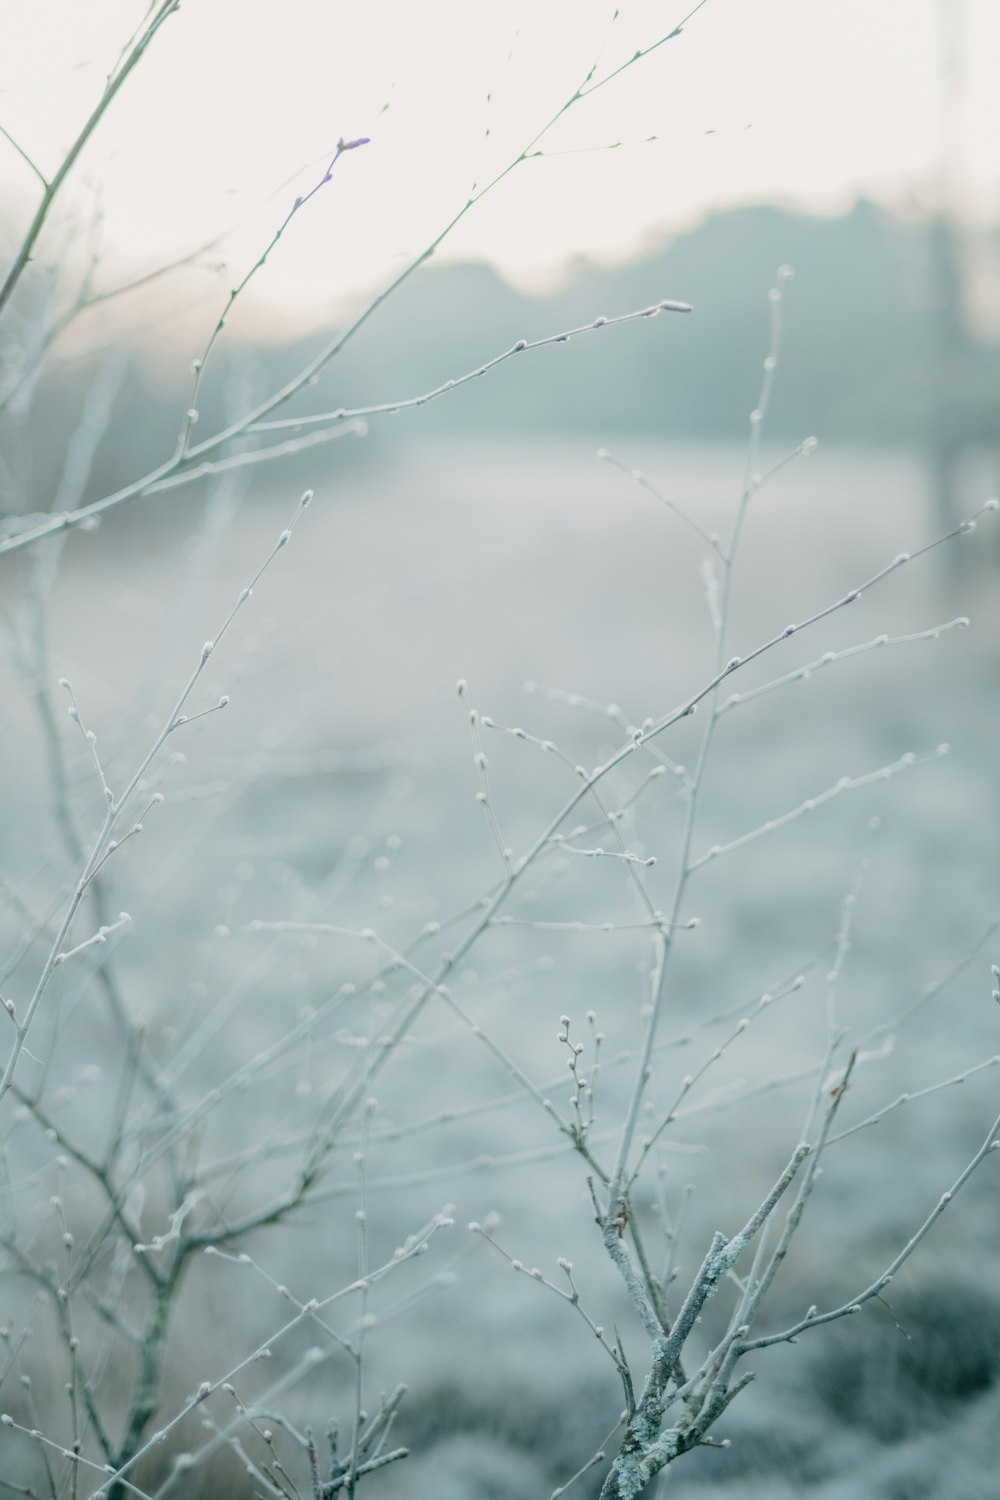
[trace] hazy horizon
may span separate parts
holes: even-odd
[[[505,7],[500,14],[438,0],[416,12],[396,2],[351,11],[346,22],[308,0],[287,0],[280,35],[222,4],[185,8],[169,21],[144,60],[141,81],[129,80],[78,164],[50,244],[69,254],[91,209],[92,185],[99,180],[103,268],[110,278],[134,274],[221,235],[232,272],[248,269],[294,200],[317,183],[339,136],[371,136],[370,144],[339,162],[334,178],[290,229],[244,305],[294,317],[328,315],[333,303],[388,280],[443,227],[478,183],[501,171],[596,65],[595,81],[613,72],[637,49],[651,48],[691,7],[640,0],[614,13],[604,4]],[[945,163],[952,209],[988,221],[996,214],[998,185],[992,143],[1000,133],[1000,109],[989,66],[1000,45],[1000,14],[985,1],[840,3],[834,25],[792,0],[773,0],[764,19],[729,0],[708,0],[678,36],[569,111],[541,142],[546,158],[525,161],[459,225],[440,252],[443,259],[486,260],[519,287],[548,286],[573,257],[627,261],[656,235],[678,233],[714,210],[752,201],[777,201],[815,212],[840,212],[860,195],[895,208],[936,200]],[[11,7],[4,26],[16,72],[0,64],[0,125],[49,173],[92,107],[107,71],[142,12],[131,0],[97,0],[85,10],[55,16],[47,3]],[[38,184],[9,142],[0,148],[0,190],[17,222],[35,201]],[[821,48],[826,67],[805,66]]]

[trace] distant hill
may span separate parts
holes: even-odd
[[[723,212],[624,265],[600,266],[581,260],[570,267],[560,289],[540,297],[518,291],[485,264],[426,265],[383,307],[324,375],[287,410],[302,414],[414,395],[477,365],[521,338],[534,338],[671,297],[692,302],[694,314],[631,324],[528,355],[418,411],[377,419],[380,444],[406,428],[432,433],[583,432],[599,443],[622,433],[677,439],[742,439],[757,391],[769,336],[768,292],[779,264],[790,263],[797,274],[788,291],[781,369],[768,426],[770,436],[794,441],[814,432],[826,442],[921,443],[943,399],[952,403],[965,438],[990,440],[997,431],[1000,347],[963,337],[960,371],[943,369],[936,315],[934,224],[902,223],[862,201],[847,216],[819,218],[766,205]],[[235,367],[252,365],[255,391],[272,391],[330,337],[330,328],[294,345],[254,350],[241,346],[237,318],[203,388],[201,431],[208,432],[223,417],[222,394]],[[148,368],[128,383],[123,426],[154,460],[170,452],[185,399],[187,360],[178,356],[178,379],[168,389]],[[135,474],[140,457],[120,441],[94,478],[104,488]],[[60,380],[56,431],[78,405],[74,376]]]
[[[743,436],[770,336],[767,293],[779,264],[790,263],[797,273],[787,296],[782,366],[769,425],[772,434],[795,438],[818,430],[824,438],[896,443],[919,440],[936,390],[933,263],[927,225],[904,225],[865,202],[843,217],[817,218],[762,205],[711,216],[696,228],[629,264],[606,267],[579,261],[558,291],[539,298],[516,291],[485,265],[427,266],[382,310],[309,398],[313,409],[416,393],[475,365],[520,337],[533,338],[673,296],[693,303],[694,315],[626,326],[516,361],[427,409],[392,420],[470,431],[561,430],[702,438]],[[1000,391],[1000,348],[974,345],[970,349],[983,402]],[[305,349],[283,351],[276,363],[290,372]]]

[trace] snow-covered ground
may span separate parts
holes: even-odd
[[[366,1057],[377,1071],[365,1170],[371,1268],[448,1203],[455,1223],[370,1293],[365,1400],[406,1381],[397,1434],[413,1456],[364,1482],[371,1500],[545,1497],[587,1460],[618,1416],[622,1393],[612,1364],[574,1310],[465,1229],[493,1213],[503,1249],[558,1283],[567,1256],[592,1321],[619,1333],[640,1382],[647,1348],[594,1223],[587,1173],[523,1078],[565,1113],[571,1087],[560,1016],[591,1062],[590,1009],[603,1036],[591,1142],[609,1166],[633,1079],[653,955],[633,877],[669,912],[687,807],[688,779],[641,749],[601,783],[623,845],[585,799],[503,909],[448,978],[451,1002],[432,996],[384,1067],[379,1044],[408,993],[475,924],[474,904],[505,873],[501,845],[522,856],[578,784],[573,768],[598,766],[627,739],[607,706],[636,726],[681,704],[711,676],[714,652],[703,541],[659,500],[581,444],[398,445],[391,464],[316,472],[314,501],[218,649],[188,713],[229,695],[229,706],[171,737],[186,759],[168,766],[144,832],[108,864],[113,906],[133,918],[115,953],[126,995],[175,1094],[188,1108],[221,1091],[189,1136],[200,1164],[242,1152],[191,1211],[235,1220],[279,1196]],[[836,797],[708,862],[693,875],[679,915],[700,925],[677,933],[644,1134],[746,1015],[752,1023],[704,1072],[662,1138],[637,1209],[656,1265],[664,1258],[655,1181],[671,1214],[687,1201],[677,1252],[678,1287],[695,1271],[713,1229],[739,1229],[798,1142],[833,1018],[866,1047],[838,1116],[842,1126],[983,1062],[998,1048],[989,966],[1000,960],[999,933],[948,983],[1000,914],[996,549],[988,515],[947,579],[935,553],[902,567],[847,608],[779,645],[726,682],[726,698],[858,644],[926,631],[968,614],[973,628],[858,653],[725,712],[701,789],[693,859],[913,751],[919,763]],[[900,1277],[886,1304],[756,1359],[757,1379],[719,1426],[733,1447],[685,1457],[668,1475],[667,1494],[968,1499],[993,1495],[999,1313],[995,1163],[987,1159]],[[277,488],[228,512],[169,499],[70,543],[50,622],[52,678],[67,677],[118,785],[141,755],[178,689],[286,522],[298,495]],[[829,604],[935,534],[914,459],[822,450],[779,471],[753,499],[736,574],[727,654],[740,655]],[[889,1262],[974,1152],[996,1113],[996,1073],[990,1069],[900,1108],[834,1147],[761,1332],[860,1292]],[[358,1277],[356,1126],[332,1150],[308,1201],[285,1222],[235,1245],[253,1264],[198,1257],[179,1295],[168,1353],[164,1411],[272,1338],[290,1313],[274,1282],[322,1300]],[[9,671],[3,688],[4,880],[42,909],[66,877],[32,707]],[[90,1145],[101,1137],[122,1064],[96,986],[82,987],[67,965],[46,1099],[59,1128]],[[327,1356],[273,1402],[298,1425],[352,1420],[352,1369],[321,1329],[298,1327],[233,1382],[245,1403],[260,1399],[313,1343]],[[741,488],[741,452],[663,447],[617,453],[708,531],[727,532]],[[83,1174],[54,1164],[61,1147],[20,1121],[9,1142],[20,1241],[44,1247],[57,1185],[78,1238],[96,1214]],[[61,1367],[42,1316],[24,1354],[59,1428]],[[101,798],[85,743],[66,723],[81,828],[97,827]],[[184,1482],[184,1496],[251,1494],[230,1451]],[[673,766],[694,767],[708,706],[655,742]],[[153,1170],[135,1207],[147,1238],[166,1232],[164,1179]],[[468,706],[529,738],[479,724],[487,781],[473,761]],[[850,937],[836,985],[826,979],[851,892]],[[358,1308],[350,1296],[330,1306],[330,1324],[350,1335]],[[276,932],[260,925],[295,921],[375,934]],[[410,965],[369,984],[390,950],[407,949]],[[169,1445],[172,1454],[205,1440],[193,1416]],[[113,1360],[102,1376],[105,1398],[130,1377]],[[31,959],[4,986],[20,1003]],[[43,1056],[57,1015],[51,1009],[37,1030]]]

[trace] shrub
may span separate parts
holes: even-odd
[[[872,659],[951,634],[965,618],[856,639],[839,626],[973,528],[991,500],[950,534],[868,563],[846,584],[805,597],[782,532],[765,521],[765,568],[785,574],[791,624],[758,595],[740,615],[737,567],[745,531],[816,444],[810,437],[768,467],[762,436],[779,360],[787,267],[769,293],[771,330],[744,471],[728,526],[601,449],[614,482],[649,509],[606,542],[601,557],[631,576],[603,575],[590,537],[529,532],[509,473],[477,474],[500,488],[514,587],[464,577],[472,555],[447,498],[426,498],[416,522],[345,505],[324,528],[308,490],[279,530],[271,508],[246,506],[239,479],[270,461],[358,432],[364,422],[447,396],[506,362],[584,337],[612,338],[622,322],[668,320],[687,305],[673,298],[530,341],[520,339],[467,373],[398,401],[278,416],[442,241],[450,226],[294,379],[197,438],[203,387],[230,313],[296,217],[361,153],[364,140],[344,138],[226,300],[193,368],[174,451],[146,474],[96,499],[86,489],[99,446],[112,438],[122,368],[112,358],[87,389],[51,507],[33,508],[24,489],[1,544],[7,625],[22,701],[11,715],[24,789],[10,800],[2,1078],[7,1192],[3,1483],[13,1493],[163,1496],[394,1492],[407,1402],[417,1454],[452,1445],[451,1470],[427,1484],[495,1493],[598,1480],[607,1498],[643,1493],[657,1473],[695,1447],[719,1446],[719,1421],[752,1378],[748,1358],[842,1324],[811,1377],[826,1404],[854,1412],[863,1383],[850,1387],[849,1326],[887,1290],[998,1139],[999,1120],[952,1166],[945,1194],[928,1203],[904,1172],[906,1140],[839,1175],[816,1218],[824,1244],[848,1221],[849,1290],[830,1297],[795,1254],[817,1182],[839,1143],[887,1135],[915,1100],[986,1072],[998,1059],[951,1064],[951,1038],[933,1043],[942,1069],[904,1092],[877,1092],[897,1035],[927,1045],[919,1027],[997,927],[932,990],[874,1009],[878,964],[848,984],[875,829],[844,821],[829,843],[830,878],[848,887],[833,934],[813,868],[825,805],[894,781],[937,776],[946,748],[893,746],[893,726],[866,726],[880,696],[900,695],[905,669],[862,678]],[[152,7],[63,164],[49,177],[0,290],[11,357],[3,397],[11,427],[24,419],[50,343],[68,314],[48,309],[32,331],[34,257],[69,170],[178,0]],[[459,682],[472,768],[455,769],[453,728],[415,733],[404,677],[429,640],[447,661],[484,638],[503,648],[481,672],[510,707],[513,674],[532,666],[531,700],[508,724]],[[870,689],[861,713],[835,700],[813,733],[780,705],[815,674],[855,656],[859,677]],[[939,1318],[927,1313],[923,1347],[939,1379],[920,1384],[957,1400],[990,1388],[993,1364],[949,1366]],[[179,510],[194,541],[157,533],[167,563],[142,549],[155,504],[202,485],[202,511]],[[706,653],[682,591],[689,543],[701,559],[712,644]],[[364,634],[385,603],[364,591],[384,575],[403,597],[401,623],[389,640]],[[159,635],[140,614],[127,628],[115,590],[167,594]],[[599,74],[595,68],[553,118],[556,120],[680,31]],[[549,654],[583,684],[540,701]],[[669,646],[659,591],[678,591],[681,627]],[[544,130],[486,187],[476,190],[453,224],[538,147]],[[934,1136],[929,1167],[955,1161],[955,1131]],[[286,656],[257,611],[272,604],[290,634]],[[495,1290],[504,1260],[527,1283],[516,1299]],[[609,1377],[576,1371],[575,1331]],[[709,1149],[696,1198],[677,1179]],[[619,672],[636,718],[601,692]],[[131,539],[113,523],[129,502],[143,512]],[[753,854],[801,836],[780,866]],[[670,512],[671,540],[650,531],[653,506]],[[466,486],[439,458],[432,485]],[[338,704],[357,700],[357,722],[338,722]]]

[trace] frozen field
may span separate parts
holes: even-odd
[[[682,703],[713,675],[705,542],[631,478],[595,456],[585,444],[398,444],[384,466],[316,466],[315,499],[216,652],[187,712],[230,703],[169,738],[154,785],[165,797],[106,867],[110,906],[133,920],[110,939],[123,991],[184,1121],[185,1162],[201,1175],[189,1222],[234,1223],[283,1197],[348,1091],[373,1067],[365,1174],[371,1267],[449,1203],[455,1223],[369,1294],[365,1400],[407,1382],[396,1434],[413,1456],[364,1481],[369,1500],[543,1500],[589,1458],[620,1412],[621,1385],[579,1316],[464,1227],[495,1213],[502,1248],[553,1279],[568,1256],[592,1320],[619,1335],[641,1381],[645,1342],[593,1222],[587,1170],[538,1099],[567,1111],[570,1080],[560,1016],[591,1062],[590,1009],[603,1038],[590,1141],[598,1159],[612,1161],[640,1044],[653,953],[636,879],[657,910],[671,910],[689,790],[708,707],[627,758],[601,785],[621,842],[587,798],[536,862],[448,980],[450,1000],[430,996],[387,1061],[382,1047],[422,980],[475,924],[477,902],[533,843],[578,784],[573,768],[599,766],[643,723]],[[745,1221],[798,1142],[832,1027],[846,1026],[864,1051],[838,1118],[846,1126],[1000,1052],[989,970],[1000,958],[1000,868],[1000,662],[996,519],[986,516],[947,577],[938,551],[904,566],[852,604],[732,675],[723,699],[885,634],[891,641],[732,707],[719,719],[690,856],[723,848],[690,878],[676,935],[645,1131],[684,1093],[636,1206],[657,1266],[665,1256],[654,1185],[673,1216],[687,1203],[675,1256],[683,1286],[717,1227],[730,1234]],[[733,1447],[687,1456],[662,1477],[664,1494],[971,1500],[994,1495],[1000,1302],[996,1162],[985,1161],[880,1306],[755,1361],[757,1380],[719,1426]],[[50,679],[69,678],[113,785],[127,781],[197,660],[294,511],[296,489],[154,502],[68,545],[49,621]],[[735,577],[728,654],[744,656],[935,536],[915,459],[823,450],[777,472],[752,501]],[[764,1331],[860,1291],[887,1265],[978,1147],[997,1111],[996,1073],[990,1069],[910,1103],[832,1148]],[[198,1255],[178,1292],[164,1375],[164,1413],[271,1339],[290,1314],[274,1283],[322,1300],[357,1278],[358,1125],[331,1146],[300,1207],[228,1248],[254,1265]],[[109,1128],[124,1063],[88,951],[58,979],[21,1082],[43,1088],[54,1136],[22,1117],[8,1140],[7,1238],[45,1259],[58,1192],[79,1241],[98,1221],[86,1173],[61,1158],[60,1131],[96,1151]],[[5,946],[57,897],[71,873],[55,818],[35,699],[9,665],[0,699]],[[297,1425],[351,1424],[353,1373],[327,1331],[299,1325],[234,1382],[240,1399],[279,1407]],[[708,531],[727,534],[741,489],[740,451],[623,446],[618,453]],[[58,1340],[42,1310],[0,1396],[27,1426],[66,1427]],[[210,1439],[195,1412],[135,1477],[146,1493],[234,1500],[257,1493],[230,1447],[185,1481],[164,1487],[175,1455]],[[102,795],[85,742],[66,720],[72,798],[81,831],[98,827]],[[130,1207],[150,1240],[169,1231],[169,1172],[151,1168]],[[101,1377],[110,1400],[131,1369],[89,1304],[80,1315],[107,1349]],[[136,1091],[127,1139],[148,1144],[161,1128],[154,1098]],[[134,1277],[96,1259],[100,1295],[140,1296]],[[20,1004],[39,963],[39,942],[2,986]],[[529,738],[479,724],[487,781],[474,763],[467,707]],[[35,1450],[10,1438],[10,1484],[27,1481]],[[51,1420],[35,1423],[15,1385],[26,1369]],[[330,1327],[354,1337],[356,1298],[330,1307]],[[814,809],[728,850],[724,848],[813,799]],[[339,932],[273,931],[279,923],[326,924]],[[210,1419],[223,1427],[235,1410],[213,1395]],[[969,616],[933,640],[893,642]],[[3,1311],[11,1330],[33,1321],[14,1303]],[[822,795],[889,766],[894,774]],[[381,972],[405,948],[410,966]],[[324,1360],[298,1368],[311,1344]]]

